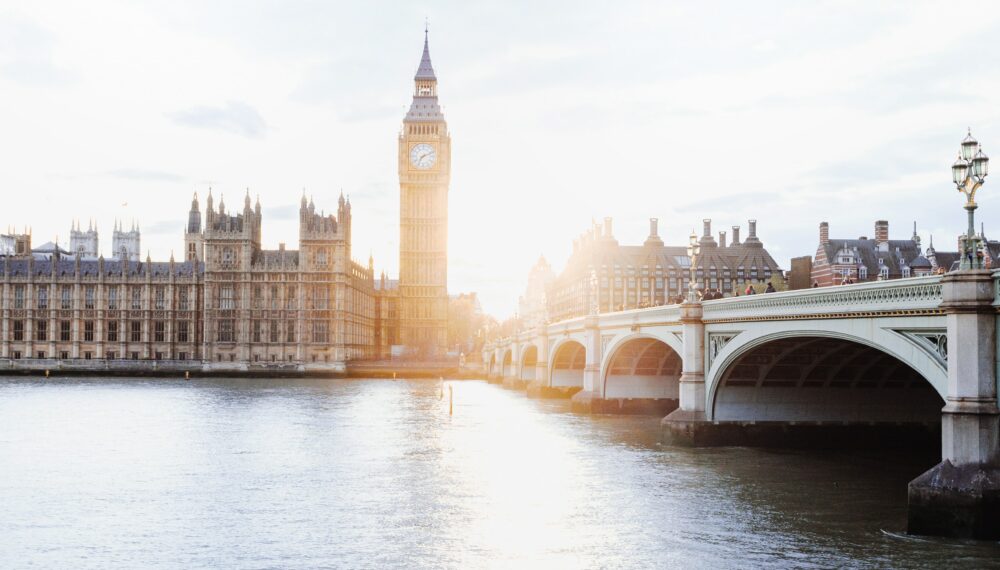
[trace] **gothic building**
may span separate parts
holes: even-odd
[[[448,199],[451,159],[451,142],[447,124],[438,101],[437,80],[430,58],[426,29],[422,55],[414,80],[414,92],[398,138],[398,165],[400,188],[400,209],[399,340],[409,353],[428,358],[443,356],[447,348],[448,295],[447,290],[447,241]]]
[[[152,360],[175,367],[197,362],[204,369],[252,371],[292,367],[304,371],[343,372],[345,361],[372,357],[375,353],[374,273],[370,259],[367,268],[351,259],[351,204],[341,195],[336,216],[317,212],[313,202],[301,199],[299,250],[261,248],[262,215],[259,200],[253,207],[247,194],[241,211],[228,213],[221,198],[217,210],[209,193],[203,222],[196,196],[184,227],[185,261],[138,261],[139,229],[133,225],[127,232],[115,222],[114,259],[105,260],[97,248],[97,230],[92,225],[85,233],[74,224],[69,252],[49,243],[32,250],[28,234],[7,235],[10,246],[0,256],[0,356],[16,369],[20,362],[102,369],[128,361]]]

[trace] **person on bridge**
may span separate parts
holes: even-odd
[[[757,292],[753,289],[752,284],[748,284],[746,289],[745,292],[746,295],[753,295]]]
[[[765,290],[765,293],[771,293],[776,292],[776,290],[773,286],[772,282],[769,281]]]

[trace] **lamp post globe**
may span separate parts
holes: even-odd
[[[984,154],[982,150],[980,149],[972,160],[972,171],[973,175],[982,179],[988,175],[988,164],[989,160],[988,156]]]
[[[952,164],[953,179],[954,183],[959,186],[961,191],[961,186],[967,177],[969,166],[969,162],[960,157]]]
[[[967,161],[972,159],[975,155],[979,145],[977,140],[971,135],[971,129],[970,129],[965,139],[961,143],[961,157]]]

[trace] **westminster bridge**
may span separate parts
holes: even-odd
[[[900,445],[915,438],[941,437],[941,462],[909,484],[909,531],[918,533],[1000,539],[1000,470],[998,466],[997,329],[1000,316],[1000,271],[968,270],[933,276],[747,296],[590,315],[550,324],[493,342],[483,353],[490,379],[541,397],[572,397],[574,409],[599,413],[662,413],[662,439],[668,443],[698,446],[727,445]]]

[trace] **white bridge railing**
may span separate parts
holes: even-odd
[[[800,290],[729,298],[705,302],[703,306],[703,319],[707,321],[736,319],[745,320],[770,317],[820,315],[838,316],[859,313],[923,311],[936,309],[942,300],[940,276],[920,277]]]

